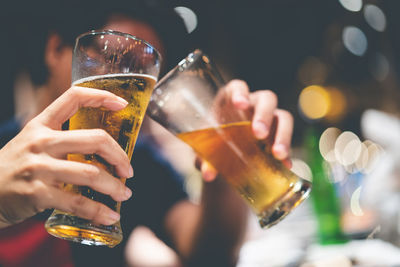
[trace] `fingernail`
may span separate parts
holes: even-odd
[[[259,139],[263,139],[267,137],[269,132],[267,125],[264,122],[260,121],[255,121],[253,124],[253,129],[255,136]]]
[[[206,181],[211,181],[215,178],[217,174],[211,166],[207,163],[203,163],[201,167],[201,170],[203,178]]]
[[[277,159],[282,160],[286,159],[288,156],[288,150],[285,145],[281,144],[276,144],[278,145],[274,145],[273,150],[274,154]]]
[[[117,96],[117,101],[124,105],[124,106],[128,105],[128,103],[124,98]]]
[[[126,199],[128,199],[132,196],[132,192],[129,188],[125,188],[125,195]]]
[[[133,177],[134,175],[134,171],[132,166],[130,164],[129,167],[128,173],[129,177]]]
[[[125,108],[128,103],[128,102],[123,99],[119,97],[116,98],[118,99],[110,100],[104,100],[104,105],[107,105],[107,107],[113,110],[119,110]]]

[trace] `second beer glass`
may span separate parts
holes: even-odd
[[[148,103],[159,73],[161,62],[160,54],[150,45],[146,42],[128,34],[112,31],[102,31],[100,32],[91,32],[80,35],[77,39],[74,50],[72,66],[72,77],[73,85],[106,90],[111,92],[125,99],[129,103],[127,107],[117,112],[112,112],[102,108],[80,108],[76,114],[70,119],[69,130],[80,129],[92,129],[96,128],[103,129],[113,137],[131,158],[136,140]],[[118,244],[122,239],[122,230],[119,222],[109,226],[92,224],[92,222],[61,211],[55,210],[46,223],[45,227],[50,234],[65,239],[91,245],[106,245],[112,247]],[[110,197],[95,191],[88,187],[71,185],[65,185],[65,190],[80,194],[106,205],[115,211],[120,212],[121,203],[115,201]],[[93,164],[108,171],[111,175],[118,177],[113,166],[96,154],[87,155],[77,154],[70,154],[67,159]]]
[[[259,218],[259,222],[262,227],[268,227],[277,223],[308,196],[311,186],[309,182],[299,177],[286,168],[283,164],[272,156],[269,144],[264,141],[256,140],[253,135],[249,118],[245,113],[234,109],[225,91],[220,89],[224,85],[220,76],[208,57],[200,51],[196,50],[183,60],[157,84],[149,104],[147,114],[194,149],[200,157],[209,162],[238,192],[252,208]]]

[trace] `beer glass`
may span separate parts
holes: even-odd
[[[136,140],[148,103],[159,73],[161,61],[160,54],[151,45],[144,41],[128,34],[112,31],[92,31],[79,36],[76,41],[73,54],[72,67],[72,85],[107,90],[125,99],[129,104],[123,110],[115,112],[100,108],[80,108],[76,114],[69,120],[69,130],[99,128],[104,130],[112,136],[126,152],[131,159]],[[90,221],[62,211],[55,210],[44,225],[48,232],[56,237],[91,245],[105,245],[112,247],[120,243],[123,237],[120,222],[109,226],[95,224]],[[95,191],[88,187],[65,184],[65,190],[80,194],[106,205],[115,211],[120,212],[121,203],[115,201],[110,197]],[[68,160],[90,163],[104,169],[114,176],[118,177],[114,168],[98,155],[69,154]]]
[[[311,188],[310,182],[304,180],[293,173],[271,154],[270,146],[267,141],[257,140],[253,135],[248,114],[233,107],[224,90],[219,90],[224,84],[221,77],[206,55],[197,49],[179,64],[157,83],[151,98],[147,111],[147,115],[167,129],[180,139],[192,147],[201,158],[211,164],[228,183],[233,186],[258,216],[261,227],[269,227],[277,223],[308,196]]]

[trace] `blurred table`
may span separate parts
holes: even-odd
[[[382,240],[377,239],[352,240],[347,243],[339,245],[319,245],[316,238],[316,232],[317,226],[312,213],[310,200],[307,200],[281,222],[269,229],[263,230],[258,226],[256,217],[252,217],[250,221],[248,238],[240,252],[238,267],[270,267],[281,266],[290,267],[294,266],[309,267],[317,267],[375,266],[400,266],[400,248]]]

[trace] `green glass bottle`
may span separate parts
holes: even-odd
[[[324,160],[319,150],[319,138],[320,134],[315,128],[309,128],[306,133],[305,138],[305,143],[304,143],[306,150],[308,159],[308,163],[311,169],[313,177],[313,189],[311,193],[311,199],[313,203],[314,211],[318,224],[318,231],[319,243],[324,245],[345,243],[347,240],[341,228],[341,212],[339,200],[336,193],[335,186],[329,178],[329,172],[324,164]]]

